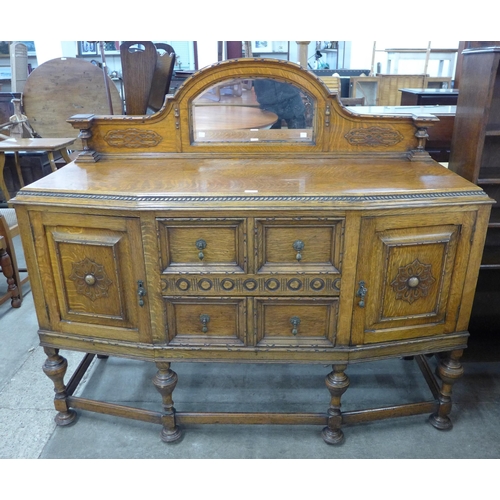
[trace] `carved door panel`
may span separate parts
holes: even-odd
[[[471,237],[476,213],[455,212],[426,215],[367,217],[362,219],[356,288],[357,292],[354,303],[352,344],[361,344],[450,333],[454,331],[467,269]]]
[[[48,213],[41,214],[41,224],[34,224],[37,239],[39,268],[45,279],[47,294],[51,288],[54,298],[47,298],[50,319],[54,330],[87,336],[129,341],[150,341],[149,315],[147,301],[144,262],[139,219],[66,214]]]

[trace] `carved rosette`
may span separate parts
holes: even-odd
[[[127,148],[132,148],[155,147],[162,141],[162,136],[151,130],[142,130],[134,128],[128,128],[130,129],[118,130],[111,130],[104,136],[104,140],[112,147]]]
[[[112,282],[108,277],[102,265],[98,264],[87,258],[83,260],[73,264],[72,272],[69,278],[74,281],[76,287],[77,293],[84,295],[93,301],[102,297],[106,297]]]
[[[416,258],[412,263],[400,268],[396,277],[391,283],[392,288],[396,294],[396,299],[405,301],[411,304],[420,298],[428,295],[430,289],[436,280],[431,273],[431,264],[423,264]]]
[[[384,127],[374,126],[375,127],[353,129],[344,136],[351,145],[378,146],[389,146],[397,144],[403,140],[403,135],[398,131],[388,127]]]

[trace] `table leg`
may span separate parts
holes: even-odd
[[[47,153],[51,168],[52,172],[58,171],[57,170],[57,168],[55,162],[53,151],[48,151]]]
[[[76,412],[68,407],[66,400],[66,387],[63,380],[67,369],[67,360],[63,357],[59,355],[59,349],[44,347],[45,354],[48,356],[43,366],[43,372],[53,381],[55,394],[54,403],[55,407],[58,412],[55,418],[56,425],[65,426],[74,422],[77,416]]]
[[[328,410],[328,425],[322,430],[322,437],[327,444],[339,444],[343,442],[344,436],[340,427],[342,423],[341,402],[341,397],[349,386],[349,379],[344,372],[347,366],[345,365],[333,365],[333,370],[326,378],[325,383],[331,395],[331,399],[330,406]]]
[[[170,369],[170,363],[166,362],[157,362],[156,364],[158,371],[153,379],[153,383],[155,387],[162,396],[164,413],[162,418],[163,428],[161,434],[162,441],[167,442],[177,441],[181,436],[181,432],[175,421],[175,410],[172,397],[172,393],[177,383],[177,375],[174,371]]]
[[[429,417],[430,423],[436,428],[440,430],[447,430],[452,428],[452,423],[448,415],[450,414],[452,406],[451,398],[453,385],[463,374],[464,370],[460,362],[463,350],[456,350],[449,353],[447,358],[441,360],[437,370],[437,374],[442,382],[439,397],[439,406],[437,411]]]
[[[70,157],[66,148],[63,148],[59,150],[59,152],[66,163],[70,163],[72,161]]]
[[[10,256],[7,252],[5,247],[4,240],[3,236],[0,240],[0,265],[2,269],[2,272],[5,277],[7,281],[8,287],[8,291],[10,295],[11,301],[11,306],[14,308],[19,308],[22,301],[18,287],[14,278],[14,270]]]
[[[20,162],[19,154],[16,150],[14,153],[15,162],[15,166],[17,173],[20,185],[20,187],[24,187],[24,182],[21,169]]]
[[[0,188],[6,201],[10,200],[10,195],[6,186],[4,178],[5,156],[4,152],[0,151]]]

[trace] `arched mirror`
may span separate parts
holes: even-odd
[[[204,91],[193,100],[191,110],[192,139],[194,143],[229,142],[263,142],[314,143],[314,101],[312,96],[297,86],[290,83],[270,78],[237,78],[220,82]]]

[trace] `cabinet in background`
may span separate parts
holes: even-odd
[[[350,86],[350,97],[365,97],[365,105],[393,106],[397,106],[401,105],[401,94],[400,89],[405,88],[425,89],[428,88],[450,88],[451,84],[451,77],[431,77],[422,74],[410,75],[402,75],[380,74],[376,76],[356,77],[351,77]]]
[[[497,42],[490,42],[493,46],[484,46],[464,50],[460,56],[461,65],[459,94],[451,146],[449,169],[483,188],[497,203],[492,209],[473,308],[471,313],[470,330],[483,335],[497,335],[500,318],[499,309],[491,306],[500,300],[500,135],[500,47]]]
[[[484,253],[481,265],[481,269],[500,269],[500,100],[500,47],[479,49],[469,49],[463,51],[462,73],[452,139],[449,169],[482,187],[497,203],[492,210]]]

